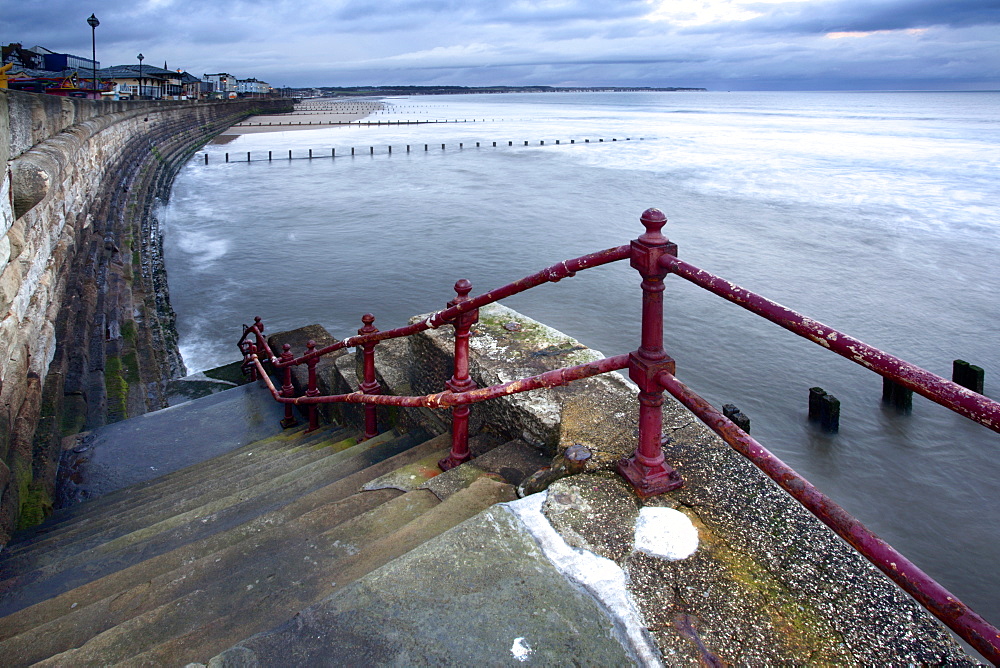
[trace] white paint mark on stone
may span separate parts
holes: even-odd
[[[521,663],[528,661],[531,655],[535,652],[526,641],[524,637],[515,638],[510,651],[515,659]]]
[[[699,541],[697,530],[687,516],[675,509],[654,507],[643,507],[640,512],[635,529],[635,550],[656,557],[671,560],[680,560],[689,557],[696,551]]]
[[[502,505],[522,522],[549,560],[563,576],[589,592],[609,614],[615,627],[614,635],[639,666],[662,667],[659,651],[648,634],[644,620],[627,588],[628,575],[613,561],[589,551],[571,547],[552,526],[541,510],[548,492],[542,492]]]

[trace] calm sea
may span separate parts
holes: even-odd
[[[186,363],[192,371],[235,360],[240,325],[260,314],[271,332],[317,322],[341,338],[357,330],[362,313],[372,311],[381,330],[403,325],[409,316],[443,307],[457,278],[471,279],[477,294],[561,260],[626,242],[642,231],[637,218],[648,206],[662,209],[670,220],[665,230],[685,259],[945,377],[957,357],[985,368],[987,395],[1000,397],[1000,262],[1000,93],[675,93],[486,95],[388,99],[379,120],[469,120],[465,123],[331,129],[251,135],[207,148],[208,166],[200,153],[180,174],[163,217],[169,283]],[[1000,624],[1000,502],[1000,436],[917,396],[910,416],[881,405],[881,378],[677,278],[667,280],[666,340],[681,379],[716,404],[734,403],[750,416],[754,436],[991,621]],[[618,265],[596,269],[505,302],[611,356],[636,349],[640,296],[635,271]],[[842,401],[841,430],[834,436],[818,433],[806,420],[807,393],[819,385]],[[274,162],[224,163],[226,151],[235,159],[263,158],[270,149]],[[312,148],[320,160],[286,160],[289,148],[297,158]]]

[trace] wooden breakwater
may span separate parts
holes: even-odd
[[[295,156],[293,150],[288,148],[286,157],[284,151],[267,150],[265,158],[262,151],[257,153],[258,157],[253,157],[254,152],[249,151],[239,154],[239,160],[236,154],[224,153],[224,162],[271,162],[275,160],[314,159],[335,159],[339,157],[362,155],[393,155],[393,145],[386,145],[383,153],[381,146],[377,154],[375,145],[369,145],[366,151],[351,147],[348,153],[343,150],[338,154],[335,147],[328,150],[302,149],[306,152]],[[561,146],[595,144],[635,141],[644,141],[643,137],[635,138],[627,137],[622,139],[614,138],[555,140],[546,145],[546,140],[539,140],[535,143],[529,140],[514,140],[485,142],[477,141],[466,146],[465,141],[451,144],[452,148],[463,150],[467,148],[504,148],[538,146]],[[397,145],[397,152],[409,153],[418,151],[427,152],[431,150],[447,150],[448,143],[430,143]],[[203,153],[204,164],[209,164],[209,153]]]

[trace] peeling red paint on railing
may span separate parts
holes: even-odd
[[[808,510],[853,547],[927,609],[993,663],[1000,664],[1000,631],[985,620],[865,526],[834,501],[821,492],[794,470],[740,429],[719,411],[668,372],[661,372],[656,378],[662,386],[737,451],[752,462]]]
[[[937,403],[963,415],[995,431],[1000,432],[1000,403],[894,356],[755,293],[668,254],[659,261],[665,269],[719,296],[785,328],[906,387]]]
[[[498,385],[461,392],[447,391],[419,396],[366,394],[359,392],[335,395],[305,396],[288,398],[283,396],[267,375],[260,359],[253,355],[252,362],[275,400],[282,403],[306,406],[329,403],[346,403],[386,405],[405,407],[448,408],[476,403],[523,392],[566,385],[572,382],[612,371],[626,369],[629,363],[629,355],[619,355],[579,365],[557,369],[533,376]]]

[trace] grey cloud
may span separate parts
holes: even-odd
[[[575,0],[555,5],[540,3],[528,3],[511,0],[464,1],[458,0],[349,0],[336,14],[338,19],[349,21],[374,21],[378,24],[399,19],[404,16],[414,19],[434,16],[451,20],[472,23],[531,24],[567,21],[598,21],[639,16],[648,12],[648,5],[642,0],[625,0],[614,2],[605,2],[597,0]]]
[[[765,15],[748,21],[730,24],[726,27],[744,32],[780,32],[813,34],[820,33],[909,29],[936,26],[962,27],[1000,24],[1000,0],[837,0],[824,3],[797,3],[789,6],[760,4],[748,7]],[[688,32],[713,32],[719,30],[719,25],[695,28]]]
[[[754,20],[681,29],[642,18],[652,7],[642,0],[568,0],[564,2],[497,0],[184,0],[150,2],[143,0],[101,0],[94,9],[102,22],[97,33],[97,52],[102,64],[132,63],[140,50],[149,62],[185,68],[196,74],[223,70],[286,85],[432,84],[673,85],[719,88],[792,88],[1000,86],[995,64],[1000,61],[1000,0],[832,0],[756,6],[762,16]],[[83,55],[90,53],[89,9],[75,0],[23,1],[5,7],[3,38]],[[854,40],[825,40],[817,36],[833,31],[869,31],[942,26],[919,36],[897,35]]]

